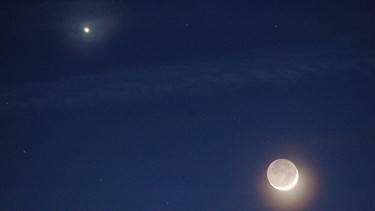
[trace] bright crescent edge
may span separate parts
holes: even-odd
[[[282,191],[286,191],[291,189],[297,184],[299,177],[299,173],[297,167],[296,170],[296,177],[293,182],[289,185],[284,187],[279,187],[275,186],[271,183],[272,186],[277,189]]]

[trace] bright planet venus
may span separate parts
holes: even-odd
[[[290,190],[297,184],[299,175],[298,171],[296,167],[290,160],[284,159],[277,159],[270,164],[267,170],[267,177],[269,182],[274,188],[279,190],[284,191]]]
[[[83,28],[85,29],[83,29],[85,33],[89,33],[90,32],[90,28],[86,27]]]

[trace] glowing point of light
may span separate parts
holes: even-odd
[[[90,32],[90,28],[86,27],[83,29],[85,33],[89,33]]]

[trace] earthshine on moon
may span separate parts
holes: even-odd
[[[295,165],[290,161],[286,159],[277,159],[270,164],[267,170],[267,177],[270,184],[275,188],[282,191],[286,191],[291,189],[297,184],[299,175],[298,171]]]

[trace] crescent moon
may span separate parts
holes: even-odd
[[[298,183],[299,175],[298,169],[296,167],[292,162],[286,159],[278,159],[274,161],[273,161],[268,168],[267,173],[267,177],[269,181],[269,182],[274,188],[282,191],[286,191],[290,190]]]
[[[273,187],[279,190],[285,191],[290,190],[298,183],[299,175],[298,171],[296,168],[297,173],[296,171],[296,176],[294,180],[290,185],[283,187],[277,187],[271,184]]]

